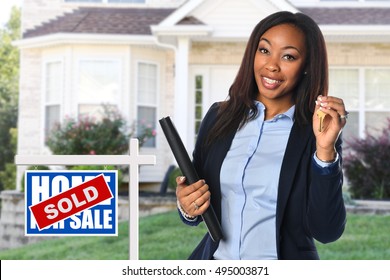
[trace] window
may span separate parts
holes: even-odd
[[[385,119],[390,117],[390,102],[388,96],[390,88],[390,69],[365,69],[365,91],[366,95],[365,102],[366,113],[365,120],[365,128],[370,134],[375,134],[378,129],[382,129],[385,123]]]
[[[78,101],[78,112],[79,116],[88,115],[99,118],[100,115],[103,111],[102,105],[111,106],[115,106],[118,108],[120,96],[122,90],[121,85],[121,66],[119,60],[82,60],[79,62],[78,77],[78,87],[77,91]]]
[[[350,113],[348,123],[343,130],[344,139],[348,140],[351,136],[358,137],[365,137],[366,132],[374,134],[384,128],[386,122],[386,118],[390,118],[390,102],[386,96],[390,90],[390,69],[380,68],[351,68],[347,69],[335,68],[330,70],[330,86],[329,94],[343,98],[347,109]]]
[[[197,137],[202,119],[203,113],[202,109],[203,99],[203,76],[201,75],[196,75],[195,78],[195,117],[194,115],[195,123],[195,132],[194,130],[195,137]]]
[[[55,62],[49,62],[45,64],[45,78],[44,101],[45,103],[44,108],[45,120],[44,129],[45,138],[46,140],[51,130],[55,124],[60,122],[60,118],[62,93],[63,85],[62,81],[63,77],[62,72],[62,62],[57,61]]]
[[[343,138],[346,139],[350,138],[351,136],[355,137],[359,137],[359,71],[356,69],[331,69],[329,77],[330,84],[329,85],[329,95],[335,96],[339,97],[343,99],[346,107],[349,112],[348,123],[343,130]]]
[[[138,99],[137,114],[137,128],[138,136],[143,135],[145,128],[156,129],[157,107],[158,85],[158,68],[156,64],[146,63],[138,63],[138,84],[137,95]],[[143,146],[146,147],[156,147],[155,136],[146,141]]]

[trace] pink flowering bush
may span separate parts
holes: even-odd
[[[135,136],[135,126],[129,126],[124,118],[116,111],[105,106],[103,117],[98,121],[90,117],[83,117],[78,119],[70,118],[65,119],[62,124],[58,124],[52,129],[46,142],[47,145],[54,154],[61,155],[80,155],[84,154],[99,155],[111,155],[124,154],[128,149],[129,139]],[[143,133],[138,133],[140,147],[152,137],[155,137],[155,131],[151,126],[147,127],[137,127]]]

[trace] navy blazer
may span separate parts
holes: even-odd
[[[294,123],[290,134],[283,161],[279,181],[276,214],[276,239],[278,259],[319,259],[315,244],[314,239],[324,243],[335,241],[341,236],[344,230],[346,221],[346,213],[342,195],[343,175],[341,165],[341,136],[337,142],[336,148],[340,157],[337,165],[329,175],[313,163],[313,155],[316,149],[316,143],[312,125],[300,126]],[[219,103],[214,103],[203,119],[193,154],[193,162],[200,178],[205,179],[211,192],[211,202],[217,217],[221,222],[221,205],[220,172],[221,166],[234,138],[235,132],[209,146],[204,145],[205,138],[216,120]],[[213,242],[208,233],[207,233],[188,259],[211,259],[218,246],[218,242]]]

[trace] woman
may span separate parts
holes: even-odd
[[[346,122],[347,112],[341,99],[327,95],[328,87],[328,71],[326,47],[321,31],[312,19],[302,13],[278,12],[262,20],[255,28],[250,36],[238,74],[229,91],[229,100],[213,105],[203,120],[193,155],[193,162],[201,180],[189,186],[185,185],[185,177],[178,177],[176,195],[182,220],[189,225],[197,225],[202,221],[201,216],[211,203],[221,224],[225,239],[214,243],[207,233],[189,259],[319,259],[314,240],[326,243],[337,240],[344,231],[346,216],[342,195],[343,176],[340,133]]]

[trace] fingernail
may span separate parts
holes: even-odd
[[[317,100],[316,99],[315,103],[317,106],[319,104]]]
[[[318,98],[321,102],[322,100],[322,95],[319,95]]]
[[[186,179],[186,177],[184,176],[182,176],[179,178],[180,182],[184,182]]]

